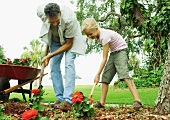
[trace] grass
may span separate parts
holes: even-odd
[[[133,99],[132,95],[129,90],[130,89],[121,89],[115,88],[111,85],[109,88],[109,90],[107,96],[106,103],[121,104],[133,104]],[[137,89],[138,93],[143,104],[143,105],[150,106],[154,106],[154,103],[158,94],[158,89],[160,88],[144,88],[142,89]],[[53,87],[49,86],[45,86],[43,87],[45,91],[45,93],[48,95],[44,95],[44,101],[42,102],[54,102],[56,99],[54,94]],[[89,96],[90,93],[92,88],[92,85],[78,85],[77,87],[76,85],[75,91],[82,91],[85,96]],[[92,99],[94,100],[94,102],[98,101],[100,100],[101,90],[101,86],[97,86],[94,91]],[[10,99],[14,98],[18,98],[22,100],[22,94],[16,93],[11,93],[10,95]],[[28,94],[26,94],[26,98],[28,99]]]

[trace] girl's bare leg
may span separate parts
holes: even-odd
[[[141,103],[140,97],[139,99],[138,93],[136,87],[134,83],[131,79],[124,79],[124,80],[132,94],[134,98],[134,101],[140,101]]]
[[[108,90],[108,84],[104,83],[102,83],[102,90],[101,97],[100,101],[101,105],[104,105],[105,103]]]

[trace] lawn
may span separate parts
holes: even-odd
[[[130,89],[121,89],[115,88],[111,85],[109,88],[108,94],[107,97],[106,104],[112,103],[113,104],[133,104],[133,98],[129,90]],[[138,92],[140,97],[143,104],[144,105],[149,106],[153,106],[157,96],[159,88],[145,88],[141,89],[137,89]],[[46,95],[44,95],[44,102],[54,102],[56,99],[54,94],[53,87],[48,86],[44,86],[43,88],[45,91]],[[75,89],[75,91],[82,91],[85,96],[89,96],[90,93],[92,88],[92,85],[77,85]],[[95,90],[94,91],[93,96],[94,102],[98,101],[100,99],[101,91],[101,86],[96,86]],[[14,98],[18,98],[22,100],[22,94],[20,93],[11,93],[10,95],[10,99]],[[26,97],[28,100],[28,96],[26,93]],[[33,87],[36,88],[38,87]]]

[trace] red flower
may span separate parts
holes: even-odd
[[[25,59],[22,59],[21,62],[24,63],[28,60]]]
[[[72,95],[72,101],[74,104],[82,102],[82,101],[84,97],[82,93],[78,91],[73,94]]]
[[[32,94],[37,95],[41,92],[40,91],[39,89],[35,89],[31,91]]]
[[[11,59],[9,58],[5,58],[7,59],[3,59],[8,63],[6,64],[12,64]]]
[[[90,99],[89,101],[90,105],[92,105],[94,101],[95,100]]]
[[[33,118],[37,118],[36,117],[38,113],[38,110],[27,110],[29,111],[25,111],[22,115],[22,119],[25,120],[29,120]]]
[[[12,62],[10,61],[8,61],[8,64],[12,64]]]

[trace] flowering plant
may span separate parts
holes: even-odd
[[[82,92],[78,91],[76,91],[76,92],[72,94],[73,109],[73,114],[74,112],[73,116],[76,117],[87,116],[91,116],[95,114],[94,108],[92,104],[93,102],[93,100],[89,98],[84,96]]]
[[[10,64],[15,65],[26,66],[30,66],[31,64],[31,59],[29,58],[20,58],[22,59],[15,58],[13,61],[9,58],[5,58],[7,59],[2,59],[0,60],[0,64]]]
[[[33,89],[31,92],[33,95],[30,101],[31,101],[31,108],[35,109],[41,112],[45,111],[44,110],[44,108],[41,104],[42,99],[43,101],[43,97],[42,97],[45,91],[42,89]]]
[[[43,117],[41,116],[41,112],[45,111],[44,110],[44,106],[41,105],[41,101],[43,100],[42,96],[43,96],[45,91],[42,89],[33,89],[31,92],[33,96],[32,97],[30,100],[31,101],[30,106],[32,109],[24,112],[22,115],[22,117],[24,120],[28,120],[36,118],[35,119],[35,120],[43,118],[43,120],[49,120],[48,117]]]

